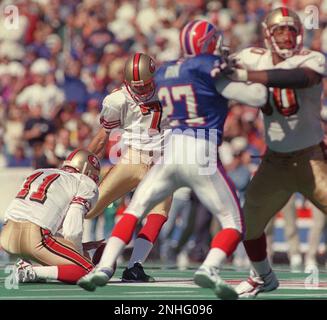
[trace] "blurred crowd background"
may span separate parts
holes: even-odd
[[[179,30],[189,21],[196,18],[205,18],[215,24],[224,34],[224,42],[234,52],[250,46],[263,46],[261,22],[268,11],[283,4],[294,10],[304,19],[308,5],[315,5],[319,10],[319,29],[305,30],[304,47],[323,52],[327,56],[327,0],[294,0],[286,1],[256,0],[226,0],[216,1],[194,0],[83,0],[3,0],[0,4],[0,167],[28,167],[39,168],[58,166],[73,148],[86,147],[99,127],[99,113],[103,98],[123,82],[123,67],[128,56],[136,50],[150,54],[158,64],[179,57]],[[231,101],[231,110],[225,126],[225,138],[220,152],[222,160],[242,199],[246,187],[265,149],[262,119],[258,111]],[[9,14],[5,8],[15,4],[19,13],[19,22],[16,29],[6,29],[6,20]],[[324,79],[321,119],[327,132],[327,81]],[[295,204],[298,209],[306,205],[302,198],[295,197]],[[204,234],[198,222],[199,233]]]

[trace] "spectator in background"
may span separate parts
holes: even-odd
[[[17,145],[15,149],[13,154],[8,157],[7,163],[7,167],[30,167],[31,165],[31,161],[25,154],[25,150],[23,146],[21,145]]]
[[[22,109],[17,108],[15,104],[11,104],[8,110],[8,116],[4,125],[5,132],[4,135],[4,140],[6,148],[6,154],[10,156],[14,154],[17,146],[21,144],[23,136],[24,128],[23,117],[24,119],[24,113]]]
[[[30,108],[30,115],[25,124],[23,138],[28,142],[30,147],[34,147],[34,144],[40,143],[42,144],[47,134],[54,132],[54,126],[53,122],[42,117],[42,108],[40,105],[36,105]]]
[[[65,94],[65,98],[66,102],[71,103],[76,103],[77,107],[77,113],[81,113],[85,111],[88,97],[88,94],[86,86],[80,78],[81,72],[81,62],[77,60],[71,58],[66,62],[66,66],[64,78],[64,81],[62,85]]]
[[[92,130],[90,126],[86,123],[81,120],[79,120],[77,128],[77,145],[82,148],[86,148],[89,144],[91,142],[92,136]]]
[[[65,128],[60,128],[56,134],[56,138],[55,155],[61,160],[62,160],[66,159],[69,154],[74,150],[74,148],[71,143],[71,134],[69,130]]]
[[[54,75],[50,74],[51,70],[48,60],[44,59],[37,59],[32,65],[30,70],[32,79],[32,84],[26,87],[17,97],[17,104],[22,107],[26,106],[31,107],[37,105],[41,106],[42,110],[42,116],[46,119],[53,119],[61,105],[64,101],[64,95],[62,91],[56,86]]]
[[[91,126],[92,131],[91,135],[94,136],[100,128],[100,105],[102,101],[102,100],[92,98],[88,100],[87,107],[87,112],[83,113],[81,117],[82,121],[86,123],[90,128]]]
[[[52,166],[48,161],[48,160],[45,154],[44,153],[44,147],[42,142],[37,142],[33,144],[33,146],[32,165],[33,169],[47,168],[51,168]]]
[[[55,152],[56,146],[56,139],[55,134],[51,133],[50,133],[46,135],[45,140],[43,147],[43,151],[49,165],[51,165],[51,167],[55,168],[59,167],[60,161],[60,159],[56,156]]]

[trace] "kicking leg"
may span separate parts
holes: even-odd
[[[136,191],[131,202],[120,221],[116,224],[108,241],[97,269],[91,274],[86,277],[84,277],[77,283],[84,289],[88,290],[89,284],[91,283],[98,287],[106,284],[113,274],[113,267],[118,257],[131,239],[137,223],[140,218],[157,204],[170,195],[177,187],[171,174],[170,169],[162,165],[155,165],[149,172],[139,186]]]

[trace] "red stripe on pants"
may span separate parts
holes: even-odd
[[[93,264],[84,257],[74,250],[69,247],[65,246],[67,245],[62,244],[51,236],[49,231],[47,230],[42,229],[43,243],[47,249],[60,256],[69,260],[82,267],[88,272],[94,268]]]

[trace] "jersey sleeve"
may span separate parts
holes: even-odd
[[[306,55],[302,55],[303,62],[300,63],[299,67],[305,68],[309,68],[314,71],[323,76],[327,76],[327,65],[326,58],[322,53],[315,51],[307,51],[310,52]],[[300,54],[299,57],[301,57]]]
[[[231,59],[235,59],[237,64],[243,68],[250,70],[255,70],[257,65],[259,61],[266,52],[266,49],[262,48],[251,47],[242,50],[236,53],[231,54],[229,57]]]
[[[227,99],[235,100],[241,103],[246,104],[253,107],[261,107],[265,105],[267,101],[268,97],[268,92],[267,88],[263,85],[258,83],[253,83],[249,84],[240,82],[233,82],[223,77],[219,77],[216,81],[215,85],[217,91]]]
[[[81,180],[77,191],[71,202],[66,214],[63,224],[63,231],[62,231],[64,238],[72,242],[80,253],[82,253],[82,247],[83,225],[84,218],[88,211],[94,206],[98,199],[98,188],[94,181],[89,178],[85,176],[81,176]]]
[[[198,56],[193,65],[193,73],[195,70],[195,72],[199,78],[206,82],[210,82],[211,83],[214,81],[211,75],[211,73],[213,69],[218,67],[221,63],[222,62],[220,57],[219,56],[211,55],[207,55],[209,54],[205,55]]]
[[[100,123],[104,129],[108,132],[113,129],[115,128],[119,128],[120,127],[122,123],[121,114],[122,105],[123,105],[125,101],[124,96],[121,92],[121,90],[118,90],[105,97],[102,104],[102,110],[100,116]]]
[[[82,207],[84,210],[84,214],[85,216],[87,212],[93,208],[98,199],[99,194],[97,186],[93,180],[86,176],[81,176],[81,182],[80,182],[78,190],[72,200],[70,204],[70,207]]]

